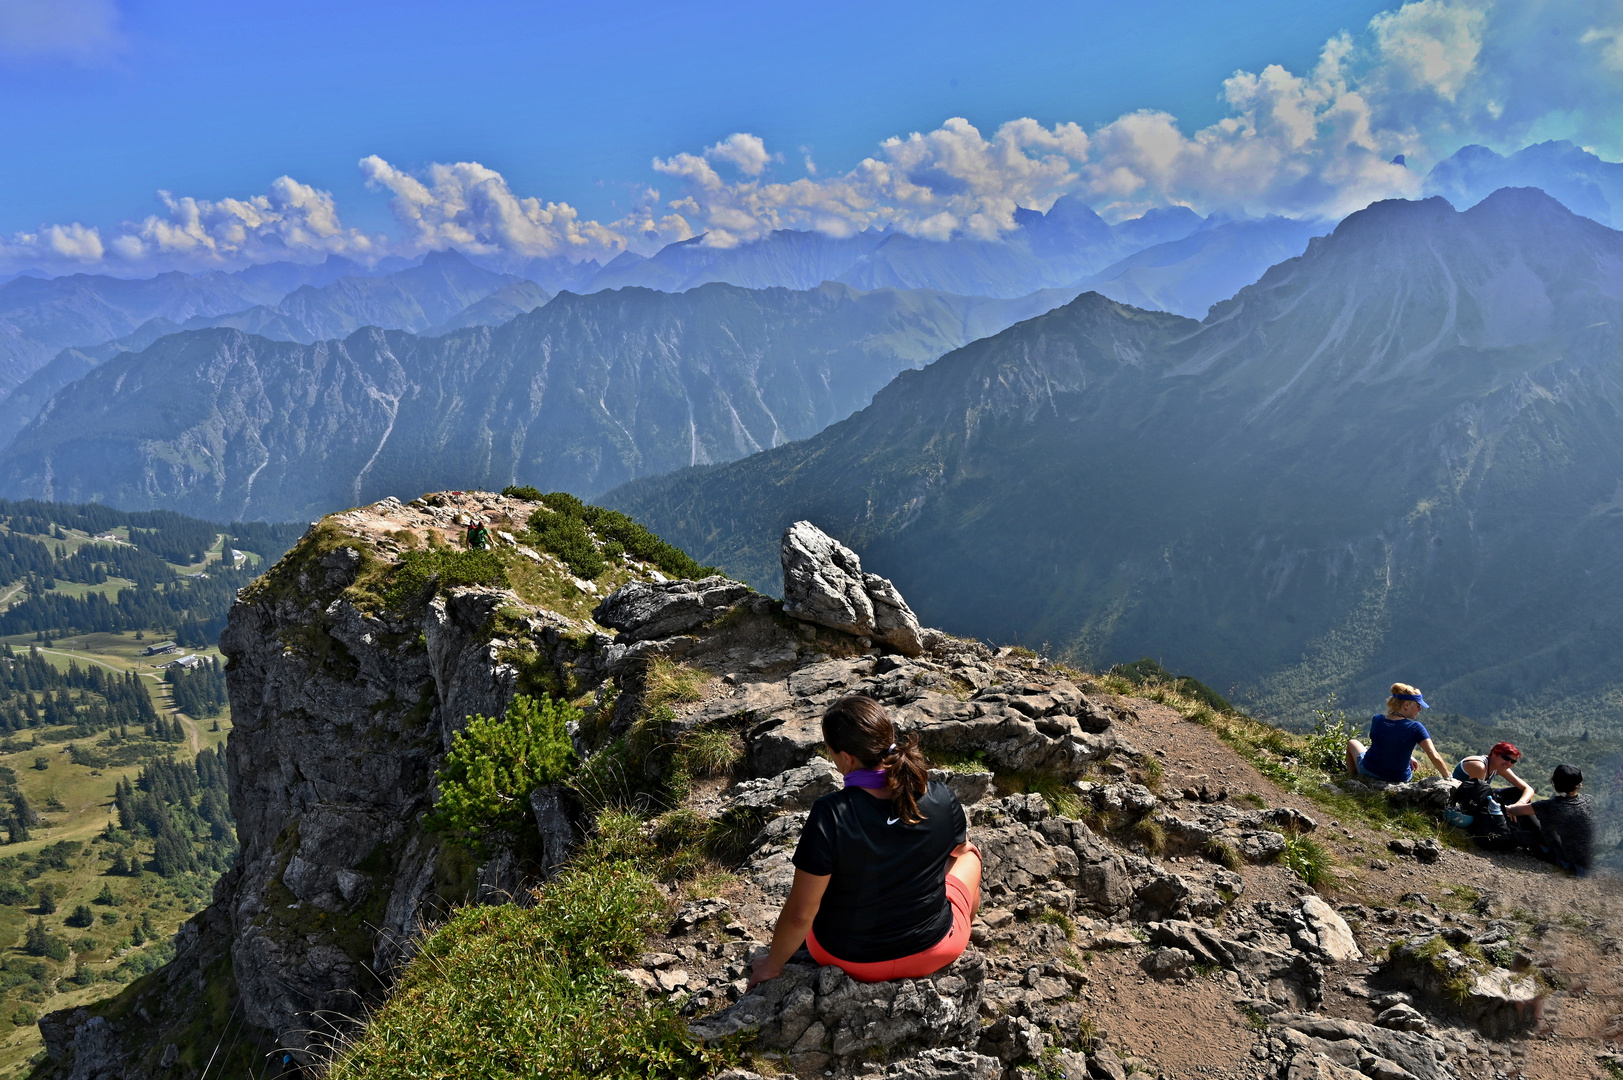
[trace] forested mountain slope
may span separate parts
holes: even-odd
[[[160,506],[224,518],[306,518],[387,493],[411,495],[428,488],[525,482],[589,494],[632,478],[699,463],[728,460],[816,432],[860,407],[899,370],[920,366],[946,351],[1064,302],[1074,294],[1047,291],[1014,302],[887,289],[865,294],[837,284],[803,292],[741,289],[716,283],[678,295],[630,288],[583,297],[567,294],[496,329],[472,328],[429,339],[370,327],[345,339],[301,346],[219,328],[170,335],[139,354],[122,354],[61,391],[0,458],[0,489],[20,495],[102,501],[131,508]]]

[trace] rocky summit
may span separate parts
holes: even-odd
[[[1399,818],[1352,817],[1332,795],[1291,782],[1280,734],[1152,690],[1153,701],[1039,656],[921,628],[896,588],[807,521],[784,535],[785,601],[719,576],[676,577],[630,545],[607,544],[601,519],[589,534],[604,564],[592,577],[538,543],[568,508],[512,495],[451,492],[373,504],[322,519],[271,572],[240,594],[224,638],[235,726],[227,754],[242,858],[179,936],[174,961],[114,999],[43,1019],[49,1057],[35,1075],[90,1080],[204,1076],[211,1050],[245,1040],[289,1069],[322,1070],[397,982],[430,932],[460,905],[507,904],[559,870],[590,837],[594,766],[615,746],[642,747],[622,760],[631,780],[727,835],[727,874],[664,881],[664,914],[640,956],[619,969],[624,996],[674,1008],[692,1044],[730,1049],[729,1080],[774,1074],[925,1080],[1164,1077],[1440,1079],[1594,1074],[1621,1028],[1616,894],[1513,856],[1486,857],[1437,843]],[[841,782],[820,751],[822,709],[849,692],[880,699],[963,802],[984,860],[983,900],[965,956],[930,978],[864,985],[798,954],[779,977],[746,992],[749,962],[768,939],[793,875],[791,856],[810,805]],[[477,856],[424,823],[447,752],[472,715],[499,716],[517,693],[566,697],[584,709],[569,731],[582,764],[572,782],[530,795],[546,856],[529,864],[502,849]],[[679,791],[668,751],[715,732],[738,751]],[[464,558],[459,536],[473,518],[488,522],[496,541],[489,557]]]

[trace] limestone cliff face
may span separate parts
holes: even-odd
[[[328,533],[314,535],[236,605],[224,637],[235,726],[227,754],[242,851],[239,881],[228,898],[233,966],[247,1019],[290,1047],[302,1046],[299,1032],[322,1030],[324,1015],[351,1016],[387,982],[424,918],[502,882],[499,867],[484,867],[482,879],[460,852],[449,851],[420,825],[432,801],[432,779],[455,733],[475,714],[499,715],[518,687],[521,666],[537,661],[591,683],[593,645],[608,642],[595,625],[526,603],[507,589],[457,588],[401,615],[366,605],[357,581],[399,541],[390,531],[454,531],[459,508],[494,518],[497,529],[515,527],[534,506],[519,500],[474,495],[435,499],[443,506],[383,504],[327,519]]]
[[[385,605],[370,591],[404,551],[429,539],[455,544],[459,513],[478,513],[500,531],[518,530],[535,504],[492,495],[459,493],[404,505],[393,499],[324,519],[269,574],[241,593],[223,637],[234,726],[226,753],[241,850],[239,864],[217,885],[214,905],[188,925],[159,987],[117,1008],[60,1014],[47,1025],[48,1048],[74,1077],[157,1075],[170,1043],[185,1051],[186,1027],[197,1019],[186,1004],[200,992],[224,991],[263,1039],[309,1064],[323,1041],[380,996],[422,922],[490,887],[512,887],[499,864],[481,868],[422,828],[435,774],[454,734],[472,714],[499,715],[527,672],[592,686],[599,678],[593,651],[611,640],[595,623],[525,602],[509,590],[477,587],[447,590],[426,603]],[[551,556],[525,551],[518,557],[575,592],[574,578]],[[589,611],[596,598],[584,591],[577,607]]]

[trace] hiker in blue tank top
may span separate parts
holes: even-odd
[[[1427,708],[1420,690],[1407,684],[1394,683],[1384,713],[1372,717],[1368,749],[1357,739],[1349,740],[1346,749],[1346,766],[1349,776],[1391,783],[1408,782],[1419,767],[1419,761],[1412,755],[1419,746],[1439,775],[1447,777],[1450,768],[1437,751],[1427,729],[1416,718],[1421,710]]]

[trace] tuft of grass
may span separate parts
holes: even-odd
[[[1267,1018],[1254,1007],[1249,1005],[1241,1005],[1240,1010],[1245,1019],[1246,1025],[1254,1031],[1261,1032],[1266,1032],[1269,1026]]]
[[[1317,842],[1305,836],[1287,834],[1285,848],[1280,861],[1306,884],[1315,888],[1329,881],[1333,860],[1328,850]]]
[[[1161,761],[1152,755],[1147,755],[1138,766],[1142,784],[1153,791],[1160,792],[1164,771]]]
[[[1072,919],[1062,911],[1052,907],[1047,907],[1038,917],[1036,921],[1058,927],[1064,934],[1068,941],[1074,940],[1076,933],[1076,928]]]
[[[735,732],[712,726],[704,726],[689,731],[678,740],[676,759],[679,766],[695,777],[714,777],[727,775],[742,758],[744,753],[742,742]]]
[[[1166,834],[1162,824],[1150,817],[1146,816],[1133,823],[1129,830],[1133,838],[1140,842],[1149,853],[1158,855],[1166,850]]]
[[[708,673],[655,655],[649,660],[644,675],[643,708],[651,712],[663,706],[700,700],[702,688],[709,677]]]
[[[626,862],[577,865],[534,896],[533,906],[507,905],[463,908],[423,943],[386,1003],[371,1016],[363,1032],[335,1055],[327,1074],[333,1080],[403,1080],[426,1076],[463,1080],[497,1076],[572,1077],[616,1075],[682,1080],[710,1075],[731,1064],[729,1052],[704,1047],[690,1036],[680,1016],[664,1002],[649,1003],[612,968],[638,954],[664,909],[651,881]]]
[[[1237,871],[1243,862],[1240,852],[1231,844],[1215,836],[1205,844],[1204,852],[1206,856],[1231,871]]]
[[[768,819],[757,812],[743,809],[735,808],[712,820],[705,841],[705,850],[724,865],[735,866],[741,863],[751,852],[754,839],[758,835]]]
[[[584,859],[592,863],[630,862],[643,863],[652,858],[656,849],[644,826],[644,821],[638,814],[624,809],[605,809],[596,814],[592,835],[586,844]]]
[[[705,844],[709,834],[711,821],[690,807],[679,807],[655,818],[650,824],[650,838],[663,858],[656,864],[656,873],[662,880],[679,881],[693,877],[702,869],[708,860]]]
[[[993,779],[999,794],[1036,794],[1041,796],[1051,811],[1058,815],[1079,820],[1085,808],[1080,797],[1065,779],[1055,774],[1034,772],[998,773]]]
[[[692,900],[718,896],[739,881],[737,875],[713,862],[707,862],[687,883],[683,893],[686,898]]]
[[[992,771],[985,761],[984,751],[977,750],[969,753],[937,751],[928,755],[928,764],[932,767],[956,772],[975,773]]]

